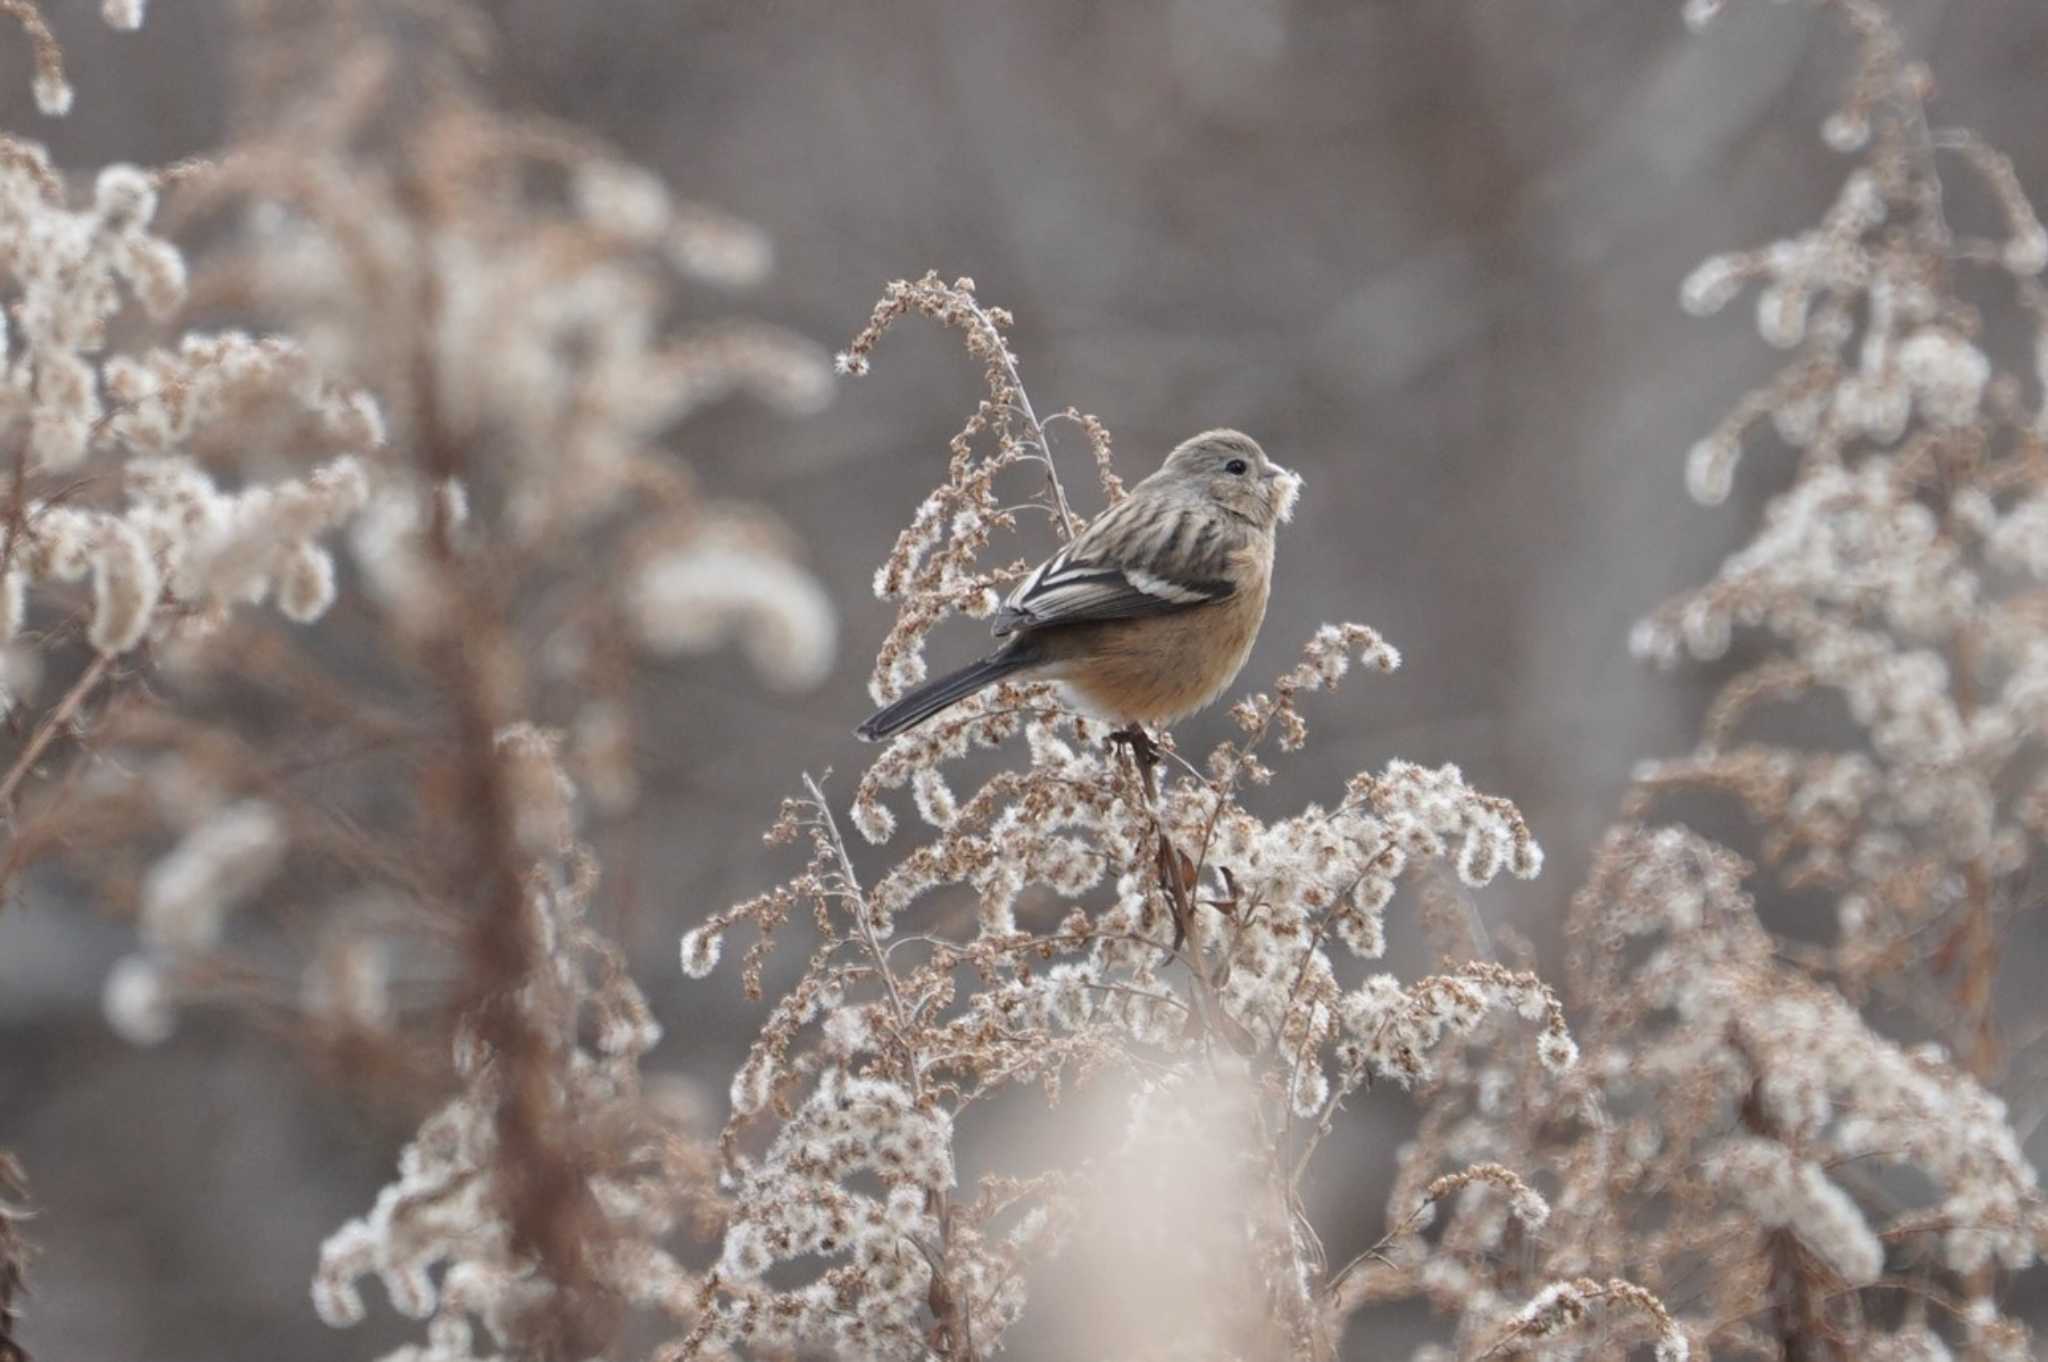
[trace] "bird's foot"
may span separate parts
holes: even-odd
[[[1161,761],[1159,745],[1141,725],[1134,723],[1109,734],[1109,741],[1115,745],[1128,748],[1147,794],[1148,802],[1157,802],[1157,789],[1155,773]]]

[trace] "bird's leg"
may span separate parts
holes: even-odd
[[[1160,748],[1141,725],[1134,723],[1111,733],[1108,738],[1114,744],[1128,747],[1150,804],[1157,804],[1156,770],[1160,762]]]
[[[1178,952],[1185,940],[1192,911],[1193,865],[1172,843],[1165,829],[1158,821],[1158,795],[1156,771],[1161,759],[1159,745],[1139,723],[1133,723],[1108,735],[1112,744],[1127,748],[1142,783],[1158,837],[1157,862],[1161,886],[1172,909],[1175,927],[1173,952]]]

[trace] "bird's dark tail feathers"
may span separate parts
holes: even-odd
[[[865,741],[878,741],[915,726],[962,699],[1029,665],[1035,658],[1008,652],[977,662],[921,686],[874,714],[855,731]]]

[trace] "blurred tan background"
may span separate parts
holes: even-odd
[[[1844,171],[1817,138],[1847,47],[1805,4],[1742,3],[1702,37],[1687,36],[1675,0],[1131,0],[896,0],[874,3],[511,0],[499,5],[504,99],[583,122],[665,174],[678,191],[752,219],[776,241],[777,269],[751,296],[697,301],[787,324],[836,347],[860,324],[883,281],[929,268],[976,277],[985,300],[1012,308],[1025,380],[1041,411],[1075,404],[1109,422],[1127,479],[1192,430],[1240,425],[1308,479],[1304,508],[1282,540],[1277,601],[1245,680],[1269,678],[1321,620],[1361,619],[1405,651],[1405,669],[1310,707],[1323,740],[1263,796],[1274,810],[1333,795],[1348,772],[1395,756],[1460,763],[1477,785],[1518,800],[1551,854],[1542,882],[1486,895],[1482,911],[1544,943],[1633,760],[1685,746],[1705,678],[1651,676],[1626,657],[1628,624],[1739,543],[1773,471],[1747,464],[1735,500],[1708,513],[1683,497],[1682,450],[1774,360],[1742,315],[1690,321],[1676,308],[1677,281],[1704,254],[1764,242],[1814,222]],[[340,1334],[318,1325],[305,1294],[320,1240],[383,1185],[407,1120],[324,1091],[283,1046],[230,1015],[194,1013],[162,1050],[138,1053],[107,1032],[99,984],[129,933],[52,888],[0,909],[0,1142],[25,1160],[42,1214],[25,1338],[38,1358],[211,1361],[372,1357],[407,1335],[380,1301],[370,1326]],[[978,371],[950,339],[906,323],[821,419],[794,423],[736,403],[684,428],[677,448],[714,486],[772,505],[799,530],[844,613],[842,665],[818,693],[777,697],[733,656],[681,664],[646,698],[658,720],[645,754],[654,794],[635,856],[608,868],[639,977],[669,1029],[655,1066],[702,1079],[716,1104],[756,1013],[728,976],[686,986],[674,963],[681,929],[788,871],[754,836],[803,769],[857,770],[868,648],[886,624],[867,588],[873,566],[942,464],[945,442],[977,395]],[[60,124],[33,114],[25,43],[0,27],[0,116],[72,167],[167,160],[217,144],[226,5],[160,0],[141,35],[104,33],[83,3],[53,7],[70,48],[79,112]],[[1900,5],[1939,82],[1941,120],[1977,126],[2047,191],[2048,8],[2011,0]],[[1407,1099],[1384,1093],[1321,1172],[1334,1249],[1374,1227]],[[933,661],[963,659],[983,642],[969,623],[940,634]],[[1228,724],[1212,713],[1179,730],[1183,749],[1204,749]],[[1071,441],[1068,485],[1093,509],[1085,451]],[[1377,1357],[1391,1336],[1352,1331],[1353,1355]],[[1418,960],[1412,929],[1397,942],[1396,967]]]

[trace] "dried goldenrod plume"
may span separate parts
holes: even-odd
[[[1461,1202],[1436,1236],[1405,1238],[1353,1276],[1347,1307],[1420,1294],[1457,1321],[1455,1357],[1595,1357],[1651,1336],[1659,1354],[1768,1359],[2021,1359],[2034,1351],[2007,1289],[2048,1248],[2048,1213],[2018,1125],[1992,1084],[2021,1077],[1998,1027],[2001,943],[2026,897],[2040,851],[2040,669],[2048,653],[2037,584],[2048,334],[2039,286],[2048,240],[2009,163],[1970,134],[1929,122],[1930,81],[1879,4],[1830,0],[1859,46],[1856,76],[1822,135],[1852,162],[1826,218],[1811,231],[1701,264],[1679,291],[1687,311],[1713,314],[1754,285],[1759,333],[1788,360],[1688,454],[1685,485],[1705,505],[1726,500],[1744,452],[1790,454],[1790,477],[1766,504],[1760,531],[1704,586],[1660,608],[1635,631],[1635,651],[1660,663],[1736,658],[1692,754],[1645,763],[1570,910],[1568,999],[1586,1060],[1561,1085],[1499,1063],[1481,1046],[1448,1057],[1394,1193],[1397,1211],[1444,1170],[1477,1158],[1499,1160],[1553,1192],[1543,1234],[1527,1237],[1493,1205]],[[1757,829],[1748,858],[1679,823],[1714,800],[1733,800]],[[1786,894],[1817,895],[1834,907],[1833,930],[1818,944],[1772,930]],[[1945,178],[1975,176],[1997,216],[1981,224],[1951,222]],[[2031,349],[2009,370],[1988,338],[2009,321]],[[1762,733],[1830,734],[1843,713],[1854,726],[1840,745],[1797,745]],[[1884,1033],[1858,1005],[1878,1002],[1905,1026],[1911,1045]],[[1687,19],[1703,24],[1719,5],[1690,4]],[[1640,1288],[1657,1293],[1658,1310],[1633,1308]]]
[[[322,1250],[313,1303],[333,1326],[364,1319],[366,1277],[427,1330],[428,1355],[584,1358],[611,1348],[636,1311],[687,1328],[698,1287],[663,1242],[713,1194],[707,1154],[638,1065],[660,1034],[617,949],[592,924],[605,910],[598,846],[637,797],[634,684],[650,661],[738,640],[772,685],[812,686],[834,655],[835,618],[789,533],[765,510],[706,495],[671,441],[675,427],[733,392],[801,416],[830,395],[827,357],[801,338],[750,320],[682,320],[681,281],[741,287],[770,264],[758,233],[686,200],[591,136],[493,107],[476,75],[490,25],[464,6],[284,3],[244,5],[236,35],[236,140],[161,171],[115,165],[77,184],[39,146],[0,139],[0,420],[13,454],[0,468],[0,700],[18,740],[0,781],[7,889],[67,873],[107,915],[133,923],[134,947],[105,974],[108,1024],[137,1045],[164,1043],[193,1004],[229,1002],[255,1013],[351,1085],[439,1095],[383,1197]],[[68,103],[59,54],[33,3],[2,6],[32,37],[42,104]],[[0,1243],[0,1315],[10,1308],[19,1256]],[[142,4],[109,3],[108,22],[133,27]]]
[[[1307,744],[1306,699],[1337,688],[1355,664],[1390,672],[1400,659],[1373,629],[1347,623],[1319,629],[1294,668],[1232,710],[1242,735],[1193,765],[1168,747],[1169,770],[1157,784],[1099,723],[1073,714],[1046,684],[1000,684],[892,741],[851,789],[849,821],[870,844],[912,843],[864,878],[827,787],[810,779],[770,834],[771,843],[808,842],[812,858],[798,877],[691,930],[681,941],[685,972],[711,974],[735,929],[756,929],[740,970],[749,995],[762,995],[770,950],[798,918],[814,933],[806,968],[776,1001],[732,1087],[733,1117],[722,1140],[734,1196],[706,1311],[678,1354],[772,1356],[817,1349],[870,1357],[986,1357],[1023,1318],[1041,1259],[1070,1248],[1147,1294],[1173,1282],[1178,1316],[1112,1329],[1108,1315],[1072,1346],[1126,1355],[1335,1355],[1334,1272],[1324,1257],[1301,1183],[1344,1105],[1383,1078],[1407,1086],[1430,1081],[1436,1053],[1496,1015],[1520,1018],[1546,1071],[1568,1073],[1578,1055],[1556,998],[1534,975],[1480,960],[1411,982],[1364,970],[1385,951],[1384,917],[1402,881],[1439,862],[1472,886],[1538,873],[1542,853],[1511,803],[1470,789],[1456,768],[1394,761],[1289,818],[1260,819],[1243,795],[1276,779],[1267,759]],[[958,330],[984,369],[989,394],[952,443],[947,480],[919,508],[875,581],[899,613],[875,667],[878,701],[923,677],[923,639],[949,613],[986,614],[1013,569],[985,569],[982,557],[1017,524],[1006,482],[1020,469],[1062,533],[1075,514],[1003,333],[1008,314],[980,303],[970,280],[892,284],[840,368],[863,373],[883,328],[913,311]],[[1075,1086],[1125,1109],[1119,1154],[1059,1141],[1054,1156],[962,1186],[959,1143],[1016,1089],[1058,1097]],[[1143,1244],[1097,1257],[1105,1197]],[[1110,498],[1119,491],[1102,425],[1078,414]],[[958,794],[950,771],[986,749],[1001,763]],[[907,787],[925,837],[902,834],[889,792]],[[1519,1213],[1540,1221],[1541,1198],[1502,1168]]]
[[[1700,265],[1681,290],[1688,310],[1712,313],[1755,284],[1760,332],[1789,358],[1771,382],[1746,396],[1687,459],[1687,487],[1710,505],[1726,496],[1744,444],[1775,445],[1797,456],[1793,478],[1768,504],[1761,532],[1704,587],[1662,607],[1636,631],[1636,651],[1668,664],[1685,652],[1716,659],[1740,637],[1756,639],[1691,755],[1646,765],[1632,810],[1689,789],[1733,796],[1770,830],[1756,850],[1788,889],[1825,894],[1835,906],[1835,943],[1809,963],[1857,994],[1872,988],[1923,1016],[1976,1074],[1990,1077],[2003,1065],[1994,1020],[1996,926],[2031,873],[2044,830],[2038,760],[2044,654],[2037,586],[2048,566],[2043,537],[2048,397],[2023,395],[2048,372],[2048,326],[2038,279],[2048,262],[2048,237],[2006,159],[1969,133],[1929,123],[1929,79],[1877,4],[1834,5],[1861,44],[1850,96],[1825,129],[1830,143],[1854,158],[1827,219],[1813,231]],[[1859,740],[1840,750],[1803,750],[1747,737],[1761,719],[1845,706]],[[1970,177],[1997,214],[1986,222],[1952,222],[1944,182]],[[2032,345],[2013,368],[2000,368],[1985,336],[2010,325]],[[1959,982],[1941,981],[1947,959],[1959,963]]]

